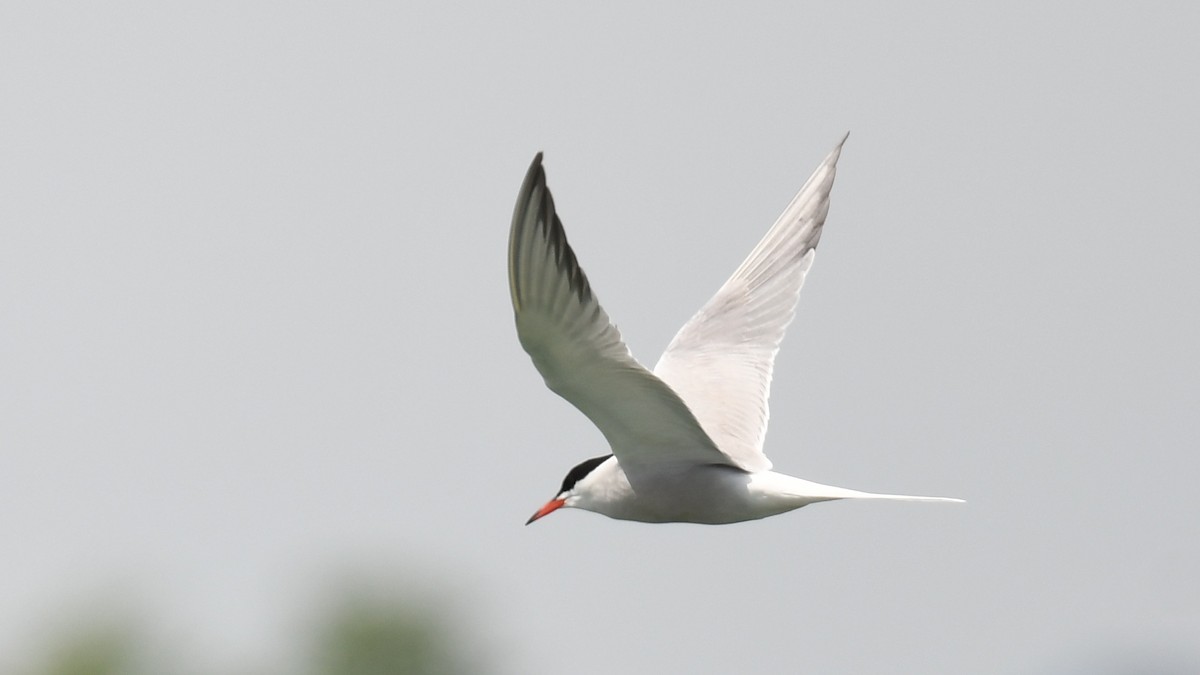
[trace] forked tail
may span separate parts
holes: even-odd
[[[870,499],[908,501],[963,503],[962,499],[944,497],[901,495],[872,493],[816,483],[802,479],[773,472],[758,474],[774,483],[773,487],[781,492],[812,501],[822,501],[844,499]]]
[[[936,502],[965,503],[965,500],[956,498],[929,496],[917,496],[867,493],[859,493],[848,498],[871,499],[878,499],[904,501]]]

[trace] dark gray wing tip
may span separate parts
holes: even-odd
[[[556,265],[567,277],[570,289],[575,292],[580,302],[585,304],[591,301],[592,295],[589,283],[567,239],[563,225],[556,212],[552,195],[548,187],[543,190],[543,212],[539,220],[548,243],[554,255]]]
[[[547,185],[545,169],[542,165],[543,153],[539,151],[531,163],[520,190],[514,211],[512,236],[510,240],[510,266],[520,265],[517,241],[519,237],[538,236],[524,230],[529,229],[537,231],[545,240],[551,251],[555,264],[568,279],[569,287],[583,304],[592,300],[590,285],[568,242],[561,221],[557,215],[553,198]],[[533,228],[523,227],[531,210],[534,214]],[[540,200],[533,197],[540,190]],[[512,282],[517,284],[517,279],[514,275]],[[518,290],[514,288],[514,295],[520,294]]]

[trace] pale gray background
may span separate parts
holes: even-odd
[[[606,4],[603,9],[538,4],[20,3],[0,7],[0,665],[19,663],[54,622],[93,601],[127,603],[215,669],[265,662],[296,651],[288,640],[319,582],[355,569],[449,595],[476,646],[504,674],[567,672],[1061,673],[1194,672],[1200,667],[1200,538],[1198,534],[1200,150],[1196,3],[1005,3],[1003,8],[961,3]],[[575,462],[608,451],[588,421],[546,389],[516,341],[506,287],[505,248],[512,201],[532,154],[544,149],[550,182],[579,259],[637,355],[647,363],[734,268],[844,131],[850,130],[818,259],[777,366],[767,447],[779,470],[859,489],[962,496],[969,504],[835,503],[737,527],[646,526],[570,511],[521,527]]]

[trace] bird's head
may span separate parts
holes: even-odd
[[[563,507],[572,508],[580,497],[581,483],[601,464],[613,455],[607,455],[586,460],[572,468],[566,475],[556,496],[534,513],[526,523],[527,525]]]

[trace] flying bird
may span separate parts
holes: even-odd
[[[514,210],[508,252],[510,290],[519,340],[550,389],[575,406],[597,426],[611,447],[611,454],[586,460],[569,470],[554,497],[533,514],[527,525],[561,508],[578,508],[620,519],[655,523],[672,522],[725,524],[777,515],[817,502],[842,499],[876,499],[958,502],[952,498],[877,494],[826,485],[775,472],[762,449],[768,421],[768,398],[775,355],[791,320],[822,231],[844,137],[814,172],[749,256],[708,302],[680,329],[652,371],[636,361],[597,299],[568,242],[546,181],[541,152],[535,156],[522,184]]]

